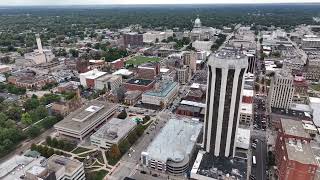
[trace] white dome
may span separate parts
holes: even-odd
[[[196,28],[200,28],[201,26],[201,19],[200,21],[199,17],[197,17],[194,23],[194,27]]]

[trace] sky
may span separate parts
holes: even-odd
[[[104,4],[106,5],[111,4],[109,5],[116,4],[224,4],[231,3],[229,4],[235,3],[239,4],[240,3],[294,3],[315,2],[319,2],[320,4],[320,0],[0,0],[0,6],[4,6],[25,5],[89,5]]]

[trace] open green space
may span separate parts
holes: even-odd
[[[99,170],[101,171],[94,171],[86,173],[86,179],[91,180],[103,180],[106,175],[107,175],[108,171],[104,170]]]
[[[315,84],[311,85],[311,87],[313,90],[320,91],[320,84]]]
[[[159,62],[161,59],[157,57],[151,57],[141,56],[138,56],[134,57],[125,62],[127,66],[128,65],[132,65],[137,66],[144,63],[149,62]]]
[[[81,147],[78,147],[72,151],[72,153],[77,154],[83,153],[84,152],[89,151],[89,149]]]

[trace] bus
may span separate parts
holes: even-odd
[[[254,156],[252,156],[252,164],[255,165],[256,165],[256,157]]]

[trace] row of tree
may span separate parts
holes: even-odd
[[[61,155],[65,154],[64,153],[58,150],[54,150],[54,149],[47,146],[41,145],[32,144],[31,146],[31,150],[34,151],[35,151],[39,152],[41,156],[48,158],[54,154]]]

